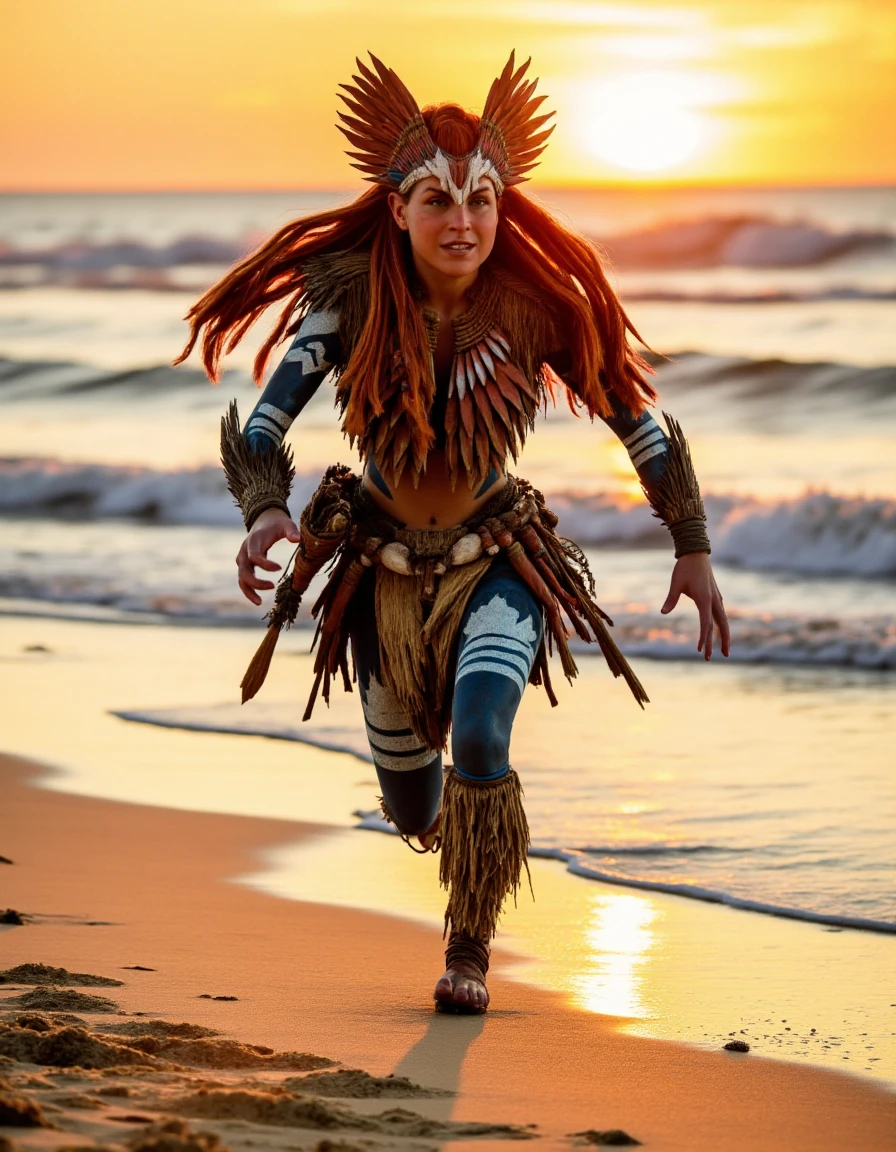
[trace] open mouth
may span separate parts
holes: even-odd
[[[453,252],[463,253],[471,251],[475,246],[474,244],[465,242],[456,242],[454,243],[446,244],[442,245],[442,248],[448,251]]]

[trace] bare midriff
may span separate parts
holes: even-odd
[[[390,498],[378,487],[370,473],[370,463],[365,464],[362,486],[377,506],[410,529],[439,529],[459,526],[468,520],[503,488],[507,481],[506,473],[502,470],[484,491],[481,483],[471,488],[467,483],[465,474],[461,472],[456,487],[452,491],[443,451],[429,450],[426,469],[415,488],[409,470],[405,472]]]

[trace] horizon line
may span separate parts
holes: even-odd
[[[896,190],[896,176],[892,180],[874,181],[857,181],[777,182],[769,180],[753,181],[697,181],[673,180],[649,182],[639,181],[594,181],[586,183],[560,182],[534,186],[533,191],[591,192],[597,191],[647,193],[665,191],[787,190],[796,191],[848,190]],[[0,196],[98,195],[224,195],[361,194],[367,187],[334,185],[326,186],[244,186],[210,187],[197,185],[180,187],[163,186],[151,187],[126,186],[66,187],[0,187]]]

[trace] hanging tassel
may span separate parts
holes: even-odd
[[[241,682],[241,702],[245,703],[256,695],[265,681],[281,631],[294,623],[304,594],[314,576],[336,553],[343,544],[350,522],[350,507],[344,495],[357,480],[345,466],[334,465],[327,469],[321,482],[300,517],[300,543],[294,555],[292,571],[287,569],[277,586],[273,608],[268,617],[270,625]]]

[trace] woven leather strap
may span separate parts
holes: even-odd
[[[460,963],[464,963],[479,970],[483,984],[489,967],[489,947],[486,941],[473,938],[458,932],[451,932],[445,954],[447,970],[454,968]]]

